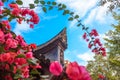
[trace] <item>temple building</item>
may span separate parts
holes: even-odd
[[[59,61],[63,66],[64,64],[64,52],[67,47],[67,39],[66,32],[66,28],[64,28],[64,29],[57,34],[57,35],[47,42],[41,45],[37,46],[38,47],[34,50],[34,54],[36,58],[38,58],[42,55],[44,55],[46,59],[49,59],[51,61]]]

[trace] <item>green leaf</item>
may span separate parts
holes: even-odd
[[[38,4],[39,2],[39,0],[35,0],[34,3]]]
[[[90,29],[88,28],[90,27],[86,27],[86,30]]]
[[[45,1],[40,1],[40,2],[43,6],[45,3]]]
[[[15,80],[23,77],[19,74],[15,74],[14,78]]]
[[[29,59],[27,60],[29,64],[36,65],[37,59]]]
[[[42,9],[46,14],[47,10],[46,7],[43,7]]]
[[[23,54],[19,54],[15,57],[18,58],[25,58],[25,55]]]
[[[79,18],[79,15],[75,15],[74,19],[75,17],[75,19]]]
[[[63,15],[68,14],[69,14],[70,11],[68,10],[64,10]]]
[[[81,24],[80,22],[77,26],[77,27],[81,26]]]
[[[33,4],[29,4],[30,8],[31,9],[35,8],[35,5]]]
[[[17,0],[16,2],[18,5],[22,5],[23,3],[21,0]]]
[[[59,3],[61,4],[58,4],[58,8],[59,7],[63,4]]]
[[[51,6],[50,5],[49,10],[52,10],[54,8]]]
[[[67,20],[72,21],[73,19],[73,17],[71,17]]]
[[[56,5],[57,3],[56,2],[52,2],[52,5]]]
[[[34,69],[29,73],[32,74],[41,74],[35,69]]]
[[[4,50],[4,46],[1,46],[0,44],[0,55]]]
[[[8,0],[2,0],[2,2],[6,2]]]
[[[62,8],[65,9],[66,7],[65,3],[64,5],[63,3]]]
[[[13,19],[11,15],[8,19],[9,22],[12,21],[12,20]]]
[[[71,12],[70,15],[73,15],[74,13],[75,12]]]
[[[50,0],[49,2],[48,0],[47,4],[51,4]]]

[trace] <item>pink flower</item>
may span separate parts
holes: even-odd
[[[99,39],[99,38],[96,38],[94,41],[94,43],[95,47],[97,43],[99,46],[103,46],[102,45]]]
[[[86,39],[87,38],[87,34],[85,32],[83,35],[83,39]]]
[[[9,37],[6,41],[6,44],[8,49],[11,48],[16,48],[18,44],[18,41],[14,39],[10,38]]]
[[[22,75],[24,78],[28,78],[29,76],[29,66],[24,66],[23,68],[22,66],[21,72],[22,70]]]
[[[16,4],[9,4],[9,7],[12,8],[18,8],[18,5]]]
[[[26,58],[31,59],[29,58],[33,58],[33,53],[31,52],[27,52],[26,54]]]
[[[93,29],[90,34],[92,36],[98,36],[98,34],[96,30],[94,29]]]
[[[21,23],[23,19],[24,18],[18,18],[17,21],[20,25]]]
[[[8,29],[10,29],[11,28],[8,20],[4,20],[3,22],[2,20],[2,24]]]
[[[8,34],[5,34],[5,38],[12,38],[14,36],[10,33],[6,33]]]
[[[27,63],[27,62],[25,58],[16,58],[15,61],[16,65],[22,65]]]
[[[30,11],[29,9],[21,9],[21,14],[22,16],[26,16]]]
[[[62,66],[61,65],[58,61],[55,61],[51,63],[49,69],[51,73],[57,76],[59,76],[63,70]]]
[[[4,5],[2,1],[0,1],[0,6],[3,6]]]
[[[20,12],[21,11],[17,8],[15,8],[12,10],[12,14],[15,16],[19,16]]]
[[[68,65],[66,69],[66,72],[68,76],[71,80],[91,80],[89,73],[87,72],[84,66],[80,66],[76,63],[78,62],[73,62],[69,64]]]
[[[22,76],[25,78],[28,78],[29,76],[29,70],[27,71],[22,72]]]
[[[15,65],[13,68],[13,73],[15,74],[17,70],[17,67]]]
[[[32,24],[30,24],[30,28],[34,28],[34,25]]]
[[[22,47],[26,47],[27,45],[27,44],[24,40],[22,36],[18,35],[17,37],[16,35],[16,39],[18,42]]]
[[[2,53],[4,54],[0,54],[0,61],[3,62],[8,62],[10,58],[10,53]]]
[[[90,48],[93,46],[90,42],[88,45],[88,48],[92,49]]]
[[[2,30],[0,28],[0,40],[4,38],[4,34]]]
[[[0,7],[0,14],[2,14],[2,9]]]

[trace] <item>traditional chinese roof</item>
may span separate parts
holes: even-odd
[[[64,51],[67,47],[67,41],[66,32],[66,28],[65,28],[61,31],[54,37],[50,40],[45,43],[42,44],[38,46],[37,47],[34,51],[35,52],[39,53],[37,52],[41,53],[39,54],[45,53],[58,46],[60,46],[63,50]]]

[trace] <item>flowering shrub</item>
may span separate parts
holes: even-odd
[[[36,71],[37,68],[41,68],[41,66],[39,64],[37,59],[33,57],[32,49],[36,48],[36,46],[35,44],[31,44],[29,45],[24,41],[23,37],[19,35],[14,35],[16,34],[11,31],[10,32],[11,27],[9,23],[10,19],[8,20],[2,20],[1,18],[0,25],[0,80],[7,80],[20,79],[18,80],[32,78],[32,76],[30,75],[34,74],[33,71]],[[36,13],[32,10],[27,9],[23,9],[19,8],[17,4],[9,4],[9,8],[11,9],[3,8],[2,8],[4,5],[4,3],[0,0],[0,16],[2,17],[7,16],[11,16],[16,19],[18,23],[21,23],[22,20],[27,21],[27,23],[30,23],[30,27],[33,28],[33,24],[37,24],[39,20],[39,19]],[[28,19],[25,19],[26,14],[32,16]]]
[[[41,68],[39,64],[38,66],[37,60],[33,57],[32,49],[32,45],[30,45],[26,44],[26,43],[22,37],[22,36],[19,35],[17,36],[13,33],[10,31],[6,29],[7,28],[3,26],[4,24],[2,23],[0,27],[1,27],[0,30],[0,34],[1,32],[0,37],[0,70],[1,76],[0,74],[0,79],[10,80],[15,79],[30,78],[30,72],[29,68],[33,68],[34,66],[34,69],[39,68]]]

